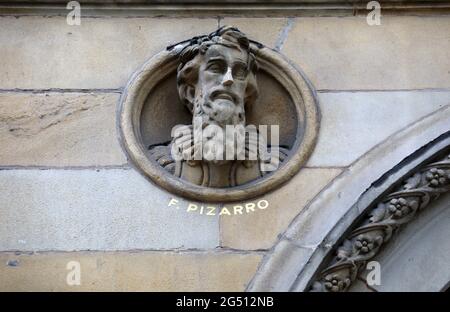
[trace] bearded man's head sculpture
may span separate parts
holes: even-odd
[[[224,26],[209,35],[194,37],[179,49],[179,59],[180,63],[177,69],[177,86],[180,99],[193,115],[194,125],[184,126],[184,137],[175,135],[171,143],[167,146],[150,146],[150,152],[159,164],[173,174],[183,179],[198,185],[213,187],[227,187],[239,185],[263,176],[261,169],[257,164],[261,162],[261,157],[250,161],[244,155],[244,159],[237,157],[238,151],[232,159],[218,160],[201,157],[194,160],[176,160],[172,157],[174,151],[188,158],[198,152],[196,141],[201,143],[201,151],[206,154],[212,150],[216,156],[218,147],[223,155],[227,142],[215,129],[222,129],[224,134],[227,126],[240,126],[242,131],[246,125],[246,113],[256,101],[258,94],[256,75],[258,68],[255,55],[251,51],[249,39],[235,27]],[[204,130],[199,140],[194,140],[192,129]],[[249,136],[244,132],[246,150],[244,154],[248,156]],[[172,152],[170,156],[168,149]],[[235,144],[234,139],[231,144]]]
[[[190,44],[180,52],[180,64],[177,71],[177,83],[180,99],[190,110],[194,117],[202,117],[204,123],[215,124],[220,126],[241,124],[245,124],[245,110],[249,109],[256,100],[258,93],[256,78],[257,67],[256,58],[250,50],[250,46],[248,38],[236,28],[230,27],[223,27],[208,36],[193,38]]]

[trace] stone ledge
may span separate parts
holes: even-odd
[[[141,17],[156,16],[160,17],[181,16],[191,17],[196,16],[289,16],[352,16],[360,14],[367,14],[366,6],[368,1],[363,3],[357,0],[344,1],[340,0],[311,0],[297,1],[275,0],[249,0],[245,1],[231,0],[220,1],[208,0],[191,0],[187,2],[182,0],[149,1],[139,0],[108,1],[88,0],[82,2],[84,13],[90,16],[126,16]],[[66,1],[42,0],[38,2],[31,1],[12,0],[8,1],[0,1],[0,15],[57,15],[61,16],[67,14]],[[404,14],[408,15],[425,14],[450,14],[450,4],[443,0],[402,1],[396,0],[380,0],[384,14]]]
[[[161,5],[176,4],[241,4],[259,4],[276,5],[289,3],[294,4],[318,4],[323,3],[328,4],[332,3],[337,4],[354,4],[356,5],[361,4],[361,0],[84,0],[81,2],[88,4],[157,4]],[[380,0],[379,3],[391,3],[405,6],[417,3],[443,3],[449,1],[443,0],[407,0],[409,1],[401,0]],[[39,1],[31,0],[0,0],[0,4],[17,3],[40,4],[44,3],[55,4],[66,4],[67,2],[63,0],[37,0]]]

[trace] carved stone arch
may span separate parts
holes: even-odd
[[[357,278],[347,290],[351,292],[374,291],[390,292],[394,291],[409,292],[417,292],[430,291],[437,292],[446,290],[450,279],[450,239],[450,190],[429,203],[423,210],[418,213],[397,232],[374,256],[371,261],[377,261],[372,263],[367,270],[363,267]]]
[[[248,287],[247,291],[309,291],[313,288],[320,291],[346,291],[352,285],[359,267],[377,255],[397,231],[396,221],[405,224],[413,220],[420,210],[425,210],[439,194],[450,193],[450,127],[450,105],[438,110],[389,138],[374,148],[354,163],[324,190],[296,217],[271,250],[265,257]],[[406,205],[410,212],[398,213],[396,218],[385,219]],[[437,186],[433,174],[443,174],[444,180],[437,177]]]
[[[318,271],[310,284],[312,291],[329,291],[336,292],[349,290],[356,280],[357,276],[365,272],[366,265],[370,260],[379,260],[379,255],[387,246],[394,255],[386,256],[393,259],[397,250],[391,246],[399,247],[403,244],[409,243],[410,247],[409,254],[414,254],[414,248],[423,248],[430,247],[432,236],[438,239],[445,239],[450,233],[448,225],[450,215],[445,215],[448,211],[448,202],[450,190],[450,133],[447,133],[409,158],[422,161],[419,165],[394,184],[382,182],[374,188],[381,189],[388,188],[380,197],[371,202],[363,195],[357,202],[361,214],[341,238],[337,248],[333,248],[329,257],[325,257]],[[403,283],[402,288],[388,289],[392,291],[406,289],[405,274],[399,273],[391,267],[391,277],[390,284],[398,287]],[[446,248],[449,254],[440,255],[440,251],[427,250],[430,261],[443,258],[450,259],[450,248]],[[407,225],[411,228],[400,233],[401,239],[397,239],[395,244],[390,243],[400,230]],[[414,246],[409,238],[416,236],[414,240],[426,242],[427,246]],[[447,282],[450,272],[446,265],[448,271],[444,280],[440,282],[440,287],[432,290],[441,290]],[[434,150],[434,155],[423,157],[424,150]],[[442,149],[434,147],[441,141],[447,142]],[[396,282],[391,280],[397,275],[398,280],[403,276],[403,281]],[[438,215],[427,213],[434,207],[433,214],[437,211]],[[440,214],[446,219],[443,225],[441,221]],[[377,280],[378,286],[387,287]],[[417,283],[417,279],[412,278],[412,284]],[[418,274],[423,272],[418,271],[413,273]],[[438,197],[440,203],[436,204]],[[405,262],[404,268],[408,267]]]

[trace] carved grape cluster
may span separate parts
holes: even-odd
[[[375,239],[367,235],[362,234],[357,237],[354,244],[355,249],[359,252],[365,254],[371,251],[375,248],[377,244],[376,245]]]
[[[418,202],[415,200],[408,200],[402,197],[399,198],[394,198],[389,201],[388,208],[389,212],[392,214],[393,218],[401,218],[407,215],[418,208]]]
[[[351,282],[350,278],[345,276],[341,276],[338,274],[329,274],[325,276],[324,281],[325,279],[324,286],[327,291],[334,292],[338,292],[343,291],[350,286]]]
[[[450,179],[450,173],[447,173],[444,169],[432,168],[426,172],[425,177],[431,187],[438,187],[443,186],[449,183]]]

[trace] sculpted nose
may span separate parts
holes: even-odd
[[[231,86],[233,84],[234,80],[233,80],[231,68],[228,68],[226,73],[225,74],[223,78],[222,83],[225,86]]]

